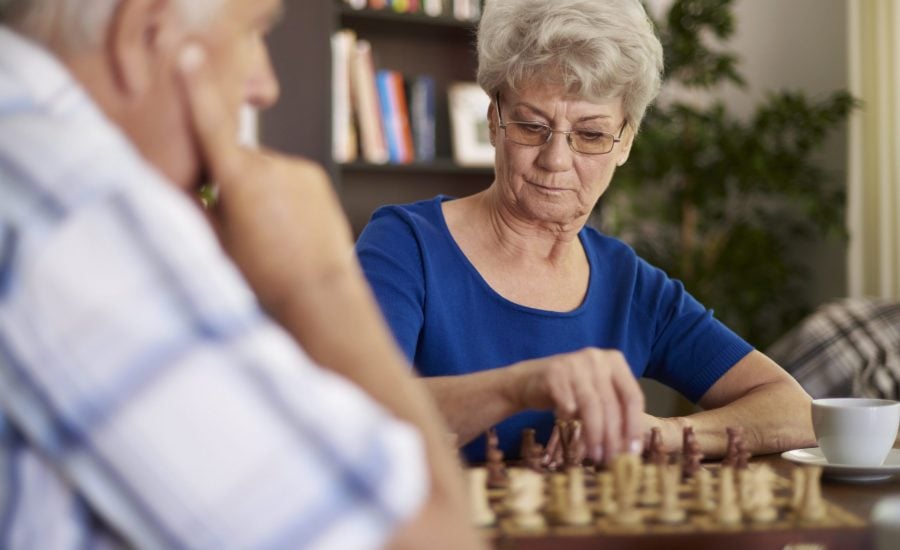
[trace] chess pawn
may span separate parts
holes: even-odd
[[[818,522],[825,518],[825,507],[821,492],[820,480],[822,472],[821,466],[806,466],[804,489],[804,496],[800,513],[801,521],[808,522]]]
[[[641,516],[636,508],[637,492],[641,477],[641,466],[639,457],[631,454],[621,453],[613,461],[613,476],[617,501],[617,511],[612,517],[613,521],[621,525],[633,525],[641,522]]]
[[[792,488],[790,506],[793,511],[799,513],[802,506],[804,491],[805,472],[802,467],[795,467],[792,472]]]
[[[540,530],[546,527],[546,522],[540,511],[544,504],[544,498],[543,475],[528,469],[517,468],[510,470],[510,483],[506,499],[506,508],[511,514],[510,521],[514,527],[524,530]]]
[[[600,515],[611,516],[617,512],[617,504],[614,495],[614,485],[613,474],[608,471],[596,473],[598,494],[597,511]]]
[[[774,474],[768,465],[764,464],[753,471],[751,477],[752,488],[750,500],[750,516],[752,520],[757,523],[770,523],[776,519],[777,513],[774,503],[773,485]],[[749,469],[744,472],[751,472]]]
[[[659,483],[661,473],[660,469],[667,466],[658,466],[652,463],[649,463],[643,466],[643,480],[640,500],[640,504],[646,506],[652,506],[657,504],[661,501]]]
[[[666,452],[666,448],[662,440],[662,431],[658,428],[650,428],[650,442],[647,446],[647,461],[661,467],[669,462],[669,456]]]
[[[488,473],[486,469],[482,468],[472,468],[467,470],[468,478],[468,491],[470,502],[470,512],[472,521],[475,526],[482,527],[488,526],[495,523],[496,517],[490,506],[487,491],[486,482]]]
[[[543,473],[544,469],[543,459],[544,449],[542,445],[537,443],[534,443],[529,451],[524,458],[525,466],[537,473]]]
[[[730,466],[724,466],[720,469],[719,478],[719,505],[716,511],[716,519],[719,524],[729,526],[739,525],[741,518],[741,511],[739,506],[735,489],[734,469]]]
[[[550,498],[545,510],[546,515],[555,522],[563,522],[562,518],[566,511],[568,505],[567,500],[567,480],[565,474],[561,473],[553,473],[550,477]]]
[[[560,435],[560,439],[564,444],[563,449],[564,467],[569,468],[580,466],[578,458],[579,452],[579,444],[581,436],[581,423],[577,420],[571,420],[561,426]]]
[[[525,461],[532,451],[533,448],[536,443],[536,431],[531,428],[524,428],[522,432],[520,447],[520,460]]]
[[[495,428],[490,428],[486,435],[486,456],[487,460],[485,465],[488,472],[487,486],[494,489],[507,487],[508,480],[504,463],[504,453],[499,447],[499,441]]]
[[[676,524],[681,523],[685,520],[686,514],[685,510],[680,506],[679,495],[679,488],[681,477],[681,469],[678,464],[665,466],[661,471],[662,493],[662,501],[659,514],[659,518],[660,522],[668,524]]]
[[[753,475],[749,469],[741,469],[735,466],[735,471],[737,483],[737,490],[739,506],[745,514],[749,512],[752,506],[753,487]]]
[[[560,516],[561,522],[567,525],[578,526],[591,524],[592,518],[592,514],[587,502],[587,497],[584,482],[584,470],[580,467],[568,468],[566,478],[568,490],[565,509]]]
[[[712,496],[712,482],[711,473],[706,469],[701,467],[695,474],[693,478],[695,493],[694,510],[702,513],[706,513],[715,509],[715,503]]]
[[[736,466],[738,461],[738,455],[740,454],[743,443],[743,429],[739,427],[727,427],[726,429],[728,440],[725,457],[723,458],[722,465],[725,466]]]

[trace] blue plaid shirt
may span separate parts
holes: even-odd
[[[114,125],[110,123],[54,57],[0,25],[0,547],[53,549],[134,546],[149,548],[368,548],[380,546],[422,504],[427,488],[423,450],[417,432],[389,416],[354,385],[313,364],[296,343],[261,311],[252,293],[223,251],[195,205],[144,161]]]

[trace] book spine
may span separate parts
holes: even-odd
[[[358,147],[356,132],[353,122],[352,113],[350,74],[351,55],[355,47],[356,37],[354,32],[348,29],[344,29],[335,33],[331,38],[332,52],[332,77],[333,95],[332,122],[332,154],[335,161],[339,163],[351,162],[356,159]]]
[[[436,138],[435,127],[435,86],[434,79],[429,76],[423,75],[415,78],[410,87],[410,114],[416,159],[420,162],[432,162],[435,157],[435,142]]]
[[[379,70],[376,75],[377,86],[382,118],[384,122],[384,134],[387,145],[389,163],[399,163],[403,161],[399,132],[397,99],[392,81],[392,71],[384,70]]]
[[[415,157],[412,134],[411,132],[409,111],[407,99],[404,86],[404,80],[402,74],[397,71],[391,71],[390,76],[390,80],[393,90],[393,97],[396,101],[393,103],[395,119],[395,126],[398,140],[399,162],[406,164],[413,162]]]
[[[366,161],[380,164],[388,161],[388,153],[384,138],[383,125],[375,79],[374,63],[372,54],[371,45],[368,41],[360,39],[356,41],[351,79],[358,122],[360,130],[363,156]]]

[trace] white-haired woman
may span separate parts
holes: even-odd
[[[517,454],[521,429],[537,428],[539,441],[548,441],[555,415],[582,418],[588,454],[599,460],[623,451],[637,452],[648,427],[659,426],[668,449],[679,448],[683,426],[692,426],[704,454],[725,452],[725,426],[744,426],[747,449],[759,454],[813,443],[808,396],[783,370],[720,323],[675,281],[637,257],[630,247],[585,225],[593,208],[610,183],[617,166],[626,163],[645,110],[659,90],[663,58],[661,45],[639,0],[492,0],[486,4],[478,35],[479,84],[493,100],[487,114],[495,156],[495,179],[487,190],[458,200],[446,197],[378,210],[356,244],[364,268],[399,343],[411,358],[461,442],[471,442],[464,451],[470,460],[484,460],[484,439],[476,437],[495,423],[505,452]],[[706,411],[684,418],[661,419],[647,416],[636,376],[655,378],[696,402]]]

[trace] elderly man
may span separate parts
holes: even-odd
[[[279,95],[262,39],[281,8],[279,0],[0,0],[0,439],[0,546],[5,548],[136,547],[268,547],[365,548],[382,546],[468,548],[481,544],[467,524],[455,469],[436,410],[406,374],[407,365],[392,343],[352,255],[350,233],[322,170],[304,161],[245,150],[236,144],[236,114],[242,102],[265,108]],[[206,218],[193,197],[207,175],[218,183],[219,201]]]

